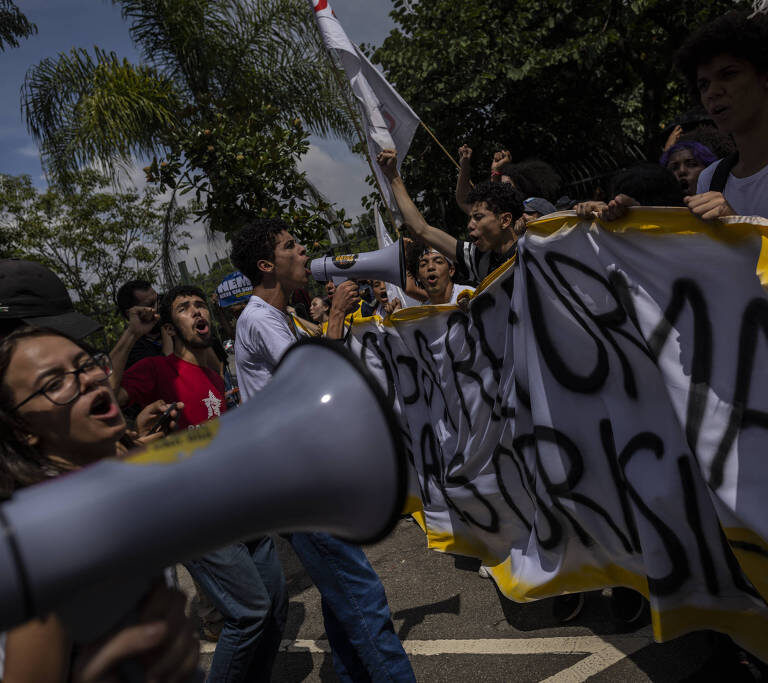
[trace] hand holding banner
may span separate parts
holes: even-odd
[[[353,324],[351,334],[366,365],[379,379],[408,434],[416,484],[411,504],[432,548],[482,558],[503,594],[519,602],[622,584],[649,596],[656,640],[668,640],[689,631],[708,628],[723,632],[768,661],[768,509],[768,468],[763,457],[768,417],[768,295],[763,287],[768,220],[734,216],[717,227],[701,222],[684,209],[632,209],[625,219],[599,226],[565,212],[530,223],[520,244],[517,263],[509,261],[488,277],[472,297],[467,314],[455,307],[405,309],[390,316],[386,327],[369,320]]]

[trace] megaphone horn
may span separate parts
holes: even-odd
[[[172,436],[127,459],[101,461],[58,479],[20,490],[0,508],[0,632],[49,611],[68,612],[67,605],[80,612],[93,586],[128,584],[160,572],[163,567],[200,556],[216,548],[271,532],[324,531],[358,542],[372,542],[386,535],[397,521],[404,504],[406,473],[405,453],[396,418],[378,385],[356,358],[342,347],[307,339],[293,346],[283,357],[270,383],[246,404],[217,420]]]
[[[310,267],[313,278],[319,282],[340,279],[375,279],[394,284],[404,289],[406,285],[405,250],[404,241],[401,239],[391,245],[375,251],[324,257],[312,260]]]

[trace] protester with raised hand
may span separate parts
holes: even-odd
[[[702,27],[687,39],[678,53],[677,63],[687,82],[692,94],[700,98],[702,105],[718,127],[719,131],[732,137],[736,146],[736,153],[709,166],[699,174],[696,193],[685,198],[685,203],[693,214],[705,220],[711,220],[731,215],[751,215],[768,217],[768,16],[761,13],[751,14],[747,11],[732,11]]]
[[[459,162],[459,173],[456,186],[455,195],[457,204],[464,213],[469,214],[471,210],[471,205],[467,203],[466,199],[472,187],[470,176],[471,172],[471,164],[472,150],[467,144],[463,144],[458,150]]]
[[[147,280],[131,280],[122,285],[116,294],[116,301],[119,313],[130,325],[132,315],[131,311],[137,310],[147,321],[153,313],[157,313],[159,304],[159,295]],[[132,345],[129,349],[125,364],[126,369],[145,357],[165,355],[171,352],[172,343],[168,337],[163,335],[158,316],[154,316],[155,325],[143,331],[141,336],[132,340]],[[127,340],[120,340],[126,344]],[[122,353],[122,348],[117,350]]]
[[[384,150],[378,155],[377,160],[390,184],[406,225],[414,237],[454,261],[458,280],[477,284],[496,268],[516,254],[518,236],[514,232],[514,224],[522,214],[523,196],[510,183],[483,183],[473,188],[467,199],[473,205],[468,226],[470,241],[458,240],[444,231],[428,224],[411,199],[396,166],[396,151]]]
[[[0,342],[0,498],[7,498],[16,490],[71,472],[101,459],[120,455],[132,442],[126,438],[126,425],[108,381],[109,359],[104,355],[95,355],[82,343],[55,330],[22,327]],[[193,625],[184,615],[185,597],[177,591],[158,586],[141,611],[138,623],[109,634],[98,644],[73,652],[73,644],[60,620],[54,615],[29,622],[5,634],[5,668],[1,678],[8,683],[71,680],[80,682],[105,681],[114,668],[126,659],[141,655],[148,677],[161,681],[181,681],[194,671],[200,653]],[[148,430],[153,423],[140,416],[140,425]]]
[[[510,182],[510,178],[505,176],[503,170],[505,166],[512,163],[511,151],[505,149],[495,152],[491,163],[490,180],[494,182]]]
[[[122,334],[110,352],[110,356],[114,370],[110,378],[110,382],[114,391],[119,391],[121,385],[123,373],[125,369],[133,366],[138,360],[165,355],[162,353],[142,353],[142,357],[131,362],[131,358],[136,356],[133,351],[138,341],[150,335],[155,328],[160,325],[160,318],[156,306],[148,306],[134,305],[124,312],[128,323]]]

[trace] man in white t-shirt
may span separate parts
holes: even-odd
[[[455,268],[452,262],[435,249],[429,249],[422,254],[418,263],[418,280],[429,296],[426,304],[430,305],[449,304],[455,304],[460,293],[465,290],[474,291],[473,287],[462,285],[454,284],[452,278],[455,272]]]
[[[732,11],[703,26],[686,40],[677,56],[678,66],[686,78],[691,91],[699,96],[702,104],[721,132],[731,136],[736,144],[737,154],[717,161],[702,171],[698,178],[696,194],[685,198],[688,208],[697,216],[709,220],[731,215],[768,216],[768,16],[761,14],[750,15],[749,11]]]
[[[335,671],[342,681],[387,680],[416,683],[410,663],[394,630],[385,593],[378,577],[360,548],[323,533],[293,533],[289,538],[291,545],[321,594],[324,622],[332,652]],[[307,284],[308,275],[306,251],[290,233],[286,223],[274,219],[264,219],[245,226],[233,237],[231,261],[253,284],[253,294],[237,323],[235,354],[238,380],[243,400],[248,401],[271,380],[275,367],[285,352],[298,338],[298,333],[286,309],[292,291]],[[359,301],[357,284],[347,280],[335,288],[326,334],[327,339],[340,339],[344,336],[344,317],[357,308]],[[365,415],[355,415],[349,419],[365,419]]]
[[[293,291],[305,285],[309,276],[306,251],[285,228],[285,224],[279,221],[270,227],[254,234],[249,243],[245,244],[245,237],[251,233],[243,233],[240,250],[233,254],[233,258],[248,259],[249,278],[254,286],[253,293],[238,320],[234,350],[239,386],[243,400],[247,400],[264,387],[270,379],[276,366],[289,346],[295,342],[301,334],[286,309]],[[359,304],[358,286],[352,281],[346,281],[335,288],[326,334],[328,339],[340,339],[343,335],[344,315],[356,309]]]

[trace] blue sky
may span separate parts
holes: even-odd
[[[15,0],[21,11],[38,26],[38,35],[21,42],[20,46],[0,53],[0,173],[15,174],[29,174],[38,186],[45,186],[37,148],[33,139],[28,135],[20,113],[20,89],[28,69],[46,57],[53,57],[74,47],[91,48],[98,46],[137,63],[140,59],[130,40],[127,23],[121,19],[119,8],[104,0]],[[311,180],[333,201],[353,215],[361,213],[360,198],[370,191],[363,181],[368,167],[363,159],[352,154],[343,143],[312,137],[310,151],[302,163]],[[333,8],[351,40],[356,43],[364,42],[379,45],[394,26],[388,15],[392,0],[332,0]],[[192,251],[202,248],[201,235],[196,234]]]

